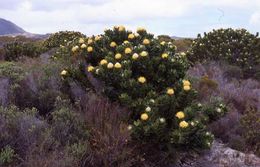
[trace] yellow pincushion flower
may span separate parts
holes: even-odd
[[[159,44],[162,45],[164,46],[166,42],[164,41],[163,41]]]
[[[178,112],[177,112],[175,116],[179,119],[183,119],[185,116],[184,112],[180,111]]]
[[[161,57],[164,59],[168,58],[169,55],[167,53],[163,53]]]
[[[115,63],[114,67],[118,69],[119,69],[123,66],[121,64],[117,62],[118,63]]]
[[[115,42],[111,42],[110,45],[110,47],[115,47],[117,44]]]
[[[142,115],[141,113],[141,120],[146,121],[149,117],[147,113],[143,113]]]
[[[92,39],[88,39],[88,42],[87,42],[89,45],[93,43],[93,40]]]
[[[123,26],[119,26],[118,29],[120,32],[125,31],[125,27]]]
[[[179,123],[179,127],[183,128],[187,128],[189,125],[186,121],[182,121]]]
[[[146,78],[142,76],[138,78],[138,82],[142,83],[142,84],[146,82]]]
[[[128,35],[128,39],[134,39],[135,37],[136,36],[132,33]]]
[[[147,31],[146,30],[146,29],[142,27],[138,27],[137,30],[138,33],[143,32]]]
[[[80,38],[79,41],[80,44],[83,44],[85,42],[83,38]]]
[[[136,53],[135,52],[132,56],[133,61],[134,60],[138,59],[139,55]]]
[[[63,76],[67,75],[68,72],[65,70],[63,70],[60,74]]]
[[[90,52],[94,51],[93,50],[93,48],[94,47],[91,46],[87,47],[87,51]]]
[[[113,62],[112,64],[111,62],[107,64],[107,68],[110,69],[112,69],[114,67]]]
[[[188,85],[187,85],[182,88],[186,91],[188,91],[192,88]]]
[[[130,42],[126,40],[122,43],[127,44]]]
[[[118,52],[115,56],[115,59],[121,59],[122,55],[119,53]]]
[[[149,54],[148,53],[147,51],[143,51],[139,54],[143,57],[145,57]]]
[[[81,49],[83,49],[87,47],[87,45],[86,44],[82,44],[81,47]]]
[[[192,84],[187,80],[183,80],[183,86],[190,86]]]
[[[87,70],[88,72],[92,72],[94,69],[94,67],[92,66],[88,66]]]
[[[102,59],[100,62],[101,65],[104,65],[108,63],[106,59]]]
[[[95,36],[95,41],[97,41],[101,39],[101,36],[97,35],[99,36]]]
[[[144,39],[143,42],[144,45],[149,45],[150,44],[150,40],[148,39]]]
[[[78,46],[74,46],[73,48],[72,46],[72,52],[76,52],[79,48]]]
[[[125,54],[129,54],[133,51],[129,48],[126,48],[125,50]]]
[[[168,96],[169,95],[173,95],[174,93],[174,89],[172,88],[168,88],[167,91]]]

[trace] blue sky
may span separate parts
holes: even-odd
[[[124,25],[129,29],[134,30],[138,27],[144,27],[156,35],[165,34],[173,36],[190,37],[196,37],[197,34],[223,27],[242,28],[246,28],[252,33],[260,31],[260,0],[174,0],[50,0],[46,1],[42,0],[0,0],[0,17],[10,20],[25,29],[26,31],[34,33],[46,33],[55,32],[61,30],[69,30],[80,31],[88,35],[97,34],[102,33],[105,28],[110,28],[115,25]]]

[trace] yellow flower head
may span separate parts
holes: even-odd
[[[146,82],[146,78],[142,76],[138,78],[138,82],[142,83],[142,84]]]
[[[164,41],[163,41],[159,44],[162,45],[164,46],[166,42]]]
[[[122,43],[127,44],[130,42],[126,40]]]
[[[136,36],[132,33],[128,35],[128,39],[134,39],[135,37]]]
[[[83,38],[80,38],[79,41],[80,44],[83,44],[85,42]]]
[[[119,53],[118,52],[115,56],[115,59],[121,59],[122,55]]]
[[[186,91],[188,91],[192,88],[188,85],[187,85],[182,88]]]
[[[95,41],[97,41],[101,39],[101,37],[102,36],[98,35],[96,36],[95,37]]]
[[[167,91],[168,96],[169,95],[173,95],[174,93],[174,89],[172,88],[168,88]]]
[[[72,46],[72,52],[76,52],[79,48],[78,46],[74,46],[73,48]]]
[[[114,67],[113,62],[112,64],[111,62],[107,64],[107,68],[110,69],[112,69]]]
[[[119,69],[123,66],[121,64],[117,62],[118,63],[115,63],[114,67],[118,69]]]
[[[126,48],[125,50],[125,54],[129,54],[133,51],[129,48]]]
[[[111,42],[110,45],[110,47],[115,47],[117,44],[115,42]]]
[[[102,59],[100,62],[101,65],[106,65],[108,63],[106,59]]]
[[[141,113],[141,120],[146,121],[149,117],[147,113],[143,113],[142,115]]]
[[[185,115],[182,111],[178,111],[180,112],[177,112],[175,116],[179,119],[183,119],[185,116]]]
[[[90,52],[94,51],[93,50],[93,48],[94,47],[91,46],[87,47],[87,51]]]
[[[168,58],[169,55],[166,53],[164,53],[160,56],[164,59]]]
[[[89,45],[93,43],[93,40],[89,38],[87,43],[89,44]]]
[[[183,86],[190,86],[192,84],[187,80],[183,80]]]
[[[144,45],[149,45],[150,44],[150,40],[148,39],[144,39],[143,42]]]
[[[87,70],[88,72],[92,72],[94,69],[94,67],[92,66],[88,66]]]
[[[136,53],[135,52],[132,56],[132,59],[135,60],[140,56]]]
[[[63,70],[60,74],[63,76],[67,75],[68,72],[65,70]]]
[[[147,51],[143,51],[139,54],[143,57],[145,57],[149,54],[148,53]]]
[[[83,49],[87,47],[87,45],[86,44],[82,44],[81,47],[81,49]]]
[[[179,123],[179,127],[183,128],[187,128],[189,125],[186,121],[182,121]]]
[[[137,29],[137,33],[144,32],[146,31],[146,29],[142,27],[138,27]]]
[[[123,26],[119,26],[118,29],[120,32],[125,31],[125,27]]]

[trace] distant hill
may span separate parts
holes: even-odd
[[[28,38],[43,39],[48,37],[50,35],[48,34],[35,34],[27,32],[23,29],[10,21],[6,20],[2,18],[0,18],[0,36],[16,37],[17,36],[24,36]]]
[[[5,35],[18,34],[22,34],[27,32],[15,24],[7,20],[0,18],[0,35]]]

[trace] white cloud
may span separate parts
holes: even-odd
[[[207,18],[204,11],[222,9],[226,11],[256,11],[260,9],[260,0],[251,0],[250,3],[246,0],[219,0],[215,1],[209,0],[129,0],[50,0],[46,1],[40,0],[10,0],[8,1],[0,1],[0,17],[8,19],[16,23],[29,32],[42,33],[53,32],[66,29],[84,32],[88,35],[100,33],[102,32],[104,28],[110,27],[113,25],[123,24],[132,29],[138,26],[144,26],[152,30],[155,34],[164,32],[168,34],[172,32],[171,28],[182,27],[174,25],[182,23],[178,22],[175,20],[188,19],[185,23],[186,27],[188,22],[193,22],[192,26],[188,27],[191,31],[200,29],[202,31],[217,24],[212,24],[212,21],[206,20],[202,23],[196,23],[197,17]],[[260,21],[257,13],[251,17],[250,22],[251,24],[255,24]],[[230,26],[232,24],[222,23],[226,26]],[[175,32],[181,31],[183,29],[180,29]]]

